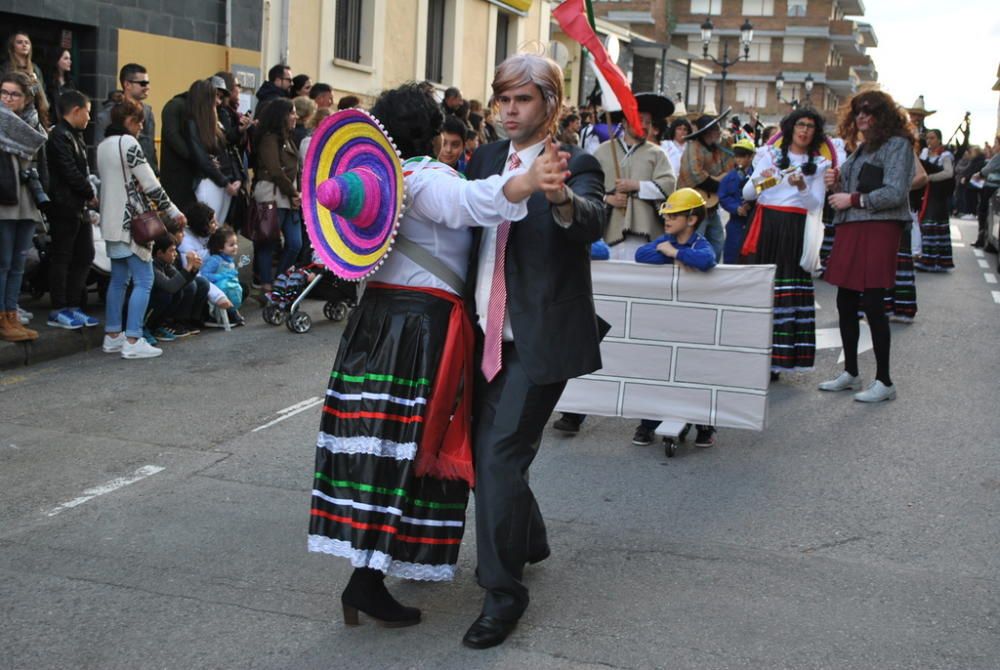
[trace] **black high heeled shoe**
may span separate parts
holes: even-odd
[[[341,596],[345,625],[353,626],[360,625],[358,613],[363,612],[384,627],[403,627],[415,625],[421,621],[421,612],[418,608],[406,607],[395,600],[384,585],[384,573],[370,568],[356,568],[352,574],[350,581]]]

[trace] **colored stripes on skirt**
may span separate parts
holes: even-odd
[[[353,566],[374,568],[390,575],[417,580],[443,581],[453,577],[464,529],[469,490],[465,481],[415,476],[414,464],[426,412],[447,331],[452,305],[443,299],[415,291],[369,288],[345,329],[327,391],[316,452],[308,550],[346,557]]]
[[[948,219],[944,217],[940,219],[933,219],[926,217],[920,224],[922,239],[922,253],[920,259],[915,263],[916,269],[929,272],[945,272],[954,268],[952,249],[950,226]]]
[[[776,264],[772,350],[772,372],[808,371],[813,369],[815,357],[815,295],[812,277],[800,267],[804,238],[805,214],[777,210],[763,206],[757,250],[747,258],[750,264]]]

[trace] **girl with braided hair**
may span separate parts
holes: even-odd
[[[744,201],[758,200],[758,204],[741,252],[753,264],[776,264],[772,354],[772,378],[776,379],[779,372],[806,371],[813,369],[815,354],[815,314],[814,287],[811,274],[801,267],[806,217],[808,212],[822,208],[825,194],[824,175],[831,162],[820,154],[820,147],[825,141],[823,117],[811,108],[799,108],[781,120],[781,139],[759,149],[754,160],[754,179],[748,180],[743,190]]]

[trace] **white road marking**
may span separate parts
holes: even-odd
[[[842,348],[842,343],[839,328],[821,328],[816,330],[816,349]],[[858,347],[858,355],[873,348],[872,336],[867,322],[860,322],[860,333]],[[837,363],[843,362],[845,357],[842,349]]]
[[[163,471],[164,467],[152,465],[146,465],[136,470],[132,476],[117,478],[106,483],[83,491],[84,495],[62,504],[48,512],[47,516],[52,517],[66,510],[80,505],[96,497],[107,494]]]
[[[994,290],[995,291],[991,291],[992,296],[995,302],[995,303],[1000,304],[1000,291]]]
[[[962,236],[961,231],[957,225],[951,224],[950,227],[950,234],[952,241],[962,241]]]
[[[973,249],[973,254],[978,258],[983,258],[984,256],[984,252],[980,249]]]
[[[984,277],[986,283],[991,284],[997,284],[998,280],[997,275],[991,272],[985,272]]]
[[[952,244],[952,248],[964,248],[967,246],[963,243],[959,242],[954,242],[953,240]]]
[[[978,259],[977,262],[980,267],[984,269],[990,268],[989,267],[989,263],[984,259]]]
[[[250,432],[257,432],[267,428],[293,416],[309,409],[323,402],[323,397],[314,397],[295,404],[291,406],[278,411],[279,417],[254,429]]]

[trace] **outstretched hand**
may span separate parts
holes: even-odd
[[[564,192],[566,178],[570,175],[567,169],[570,153],[560,150],[560,145],[550,137],[546,141],[545,149],[532,164],[529,170],[536,190],[541,190],[552,203],[561,204],[566,201],[567,196]]]

